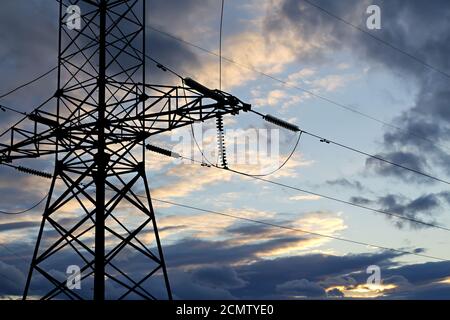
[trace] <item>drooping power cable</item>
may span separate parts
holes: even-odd
[[[15,212],[11,212],[0,210],[0,214],[9,215],[18,215],[26,213],[31,211],[36,208],[40,205],[47,199],[48,195],[47,193],[39,202],[38,202],[31,207],[27,209],[20,211]]]

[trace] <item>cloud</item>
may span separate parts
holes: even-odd
[[[357,191],[362,191],[365,189],[361,182],[357,181],[351,181],[345,178],[338,178],[340,179],[331,180],[327,180],[326,183],[327,185],[334,186],[349,188],[359,190]]]
[[[0,224],[0,232],[5,231],[17,231],[22,229],[33,228],[38,226],[40,224],[36,221],[25,221],[21,222],[16,222],[6,223]]]
[[[314,195],[299,195],[297,196],[293,196],[289,198],[289,200],[300,201],[311,201],[320,200],[322,197]]]
[[[287,97],[287,92],[277,89],[276,90],[272,90],[268,92],[267,96],[263,98],[258,98],[254,100],[254,102],[258,107],[266,105],[276,107],[280,107],[278,106],[282,103],[280,102]]]
[[[297,92],[293,93],[291,91],[280,85],[276,89],[260,90],[257,89],[252,91],[253,98],[252,103],[256,108],[267,106],[278,108],[280,113],[291,107],[298,107],[302,105],[301,103],[314,97],[310,92],[318,94],[335,91],[345,86],[350,82],[358,78],[356,75],[350,74],[332,74],[326,75],[316,74],[315,70],[306,68],[296,72],[292,73],[287,76],[287,83],[291,88],[300,87],[305,88],[306,91],[301,93]]]
[[[172,272],[170,278],[172,288],[175,299],[194,300],[216,300],[220,299],[233,300],[237,299],[237,297],[233,296],[230,291],[223,287],[217,286],[211,283],[199,283],[197,278],[193,278],[192,274],[185,271],[175,270],[177,271]],[[200,269],[197,274],[202,272]],[[222,274],[217,276],[222,277]]]
[[[433,210],[439,207],[439,200],[436,195],[432,194],[427,194],[429,195],[424,195],[410,201],[403,205],[399,203],[401,203],[401,197],[389,195],[379,198],[379,203],[385,208],[389,211],[397,212],[405,216],[411,217],[415,217],[419,213],[429,213]]]
[[[307,79],[315,75],[316,75],[317,71],[315,69],[311,68],[305,68],[293,73],[291,73],[288,77],[289,83],[294,82],[294,84],[298,81],[302,81],[306,78]]]
[[[241,85],[249,81],[256,79],[257,75],[252,69],[256,69],[260,71],[272,74],[280,73],[285,69],[287,65],[295,60],[296,56],[293,49],[289,44],[289,38],[294,35],[285,34],[286,38],[269,36],[260,31],[244,31],[229,36],[225,39],[223,47],[224,48],[223,57],[238,62],[240,66],[225,62],[222,71],[223,86],[225,90],[229,90],[234,87]],[[218,82],[218,65],[216,59],[210,61],[206,60],[197,72],[197,78],[200,82],[212,87],[217,86]],[[302,39],[296,39],[296,43],[300,44]],[[249,67],[240,67],[243,65]]]
[[[450,95],[447,77],[392,49],[344,23],[333,18],[301,0],[281,0],[273,3],[274,7],[265,17],[265,27],[270,34],[280,34],[284,29],[294,30],[299,38],[307,42],[320,43],[313,50],[316,61],[324,61],[331,53],[351,51],[352,55],[359,58],[376,69],[390,70],[402,81],[414,82],[417,88],[413,106],[396,117],[392,122],[402,130],[387,129],[383,138],[382,153],[384,157],[419,170],[433,168],[435,172],[442,171],[450,174],[450,157],[445,146],[450,127],[448,102]],[[376,3],[381,7],[382,17],[382,28],[376,32],[376,36],[425,62],[449,74],[450,64],[447,57],[450,51],[450,36],[448,32],[450,25],[449,19],[436,19],[436,17],[444,17],[450,13],[450,5],[444,0],[435,1],[431,6],[423,1],[380,1]],[[370,2],[365,0],[357,3],[353,1],[324,1],[316,0],[317,5],[348,21],[364,28],[365,20],[361,18]],[[384,164],[377,164],[374,160],[368,159],[367,163],[378,175],[395,177],[410,182],[424,183],[424,178],[414,178],[412,174],[400,169],[390,168]],[[434,35],[429,38],[429,31]]]
[[[1,261],[0,262],[0,276],[1,280],[0,293],[0,297],[3,295],[20,295],[23,289],[21,285],[25,281],[25,276],[22,271],[13,266],[7,264]]]
[[[373,158],[367,158],[366,163],[366,168],[373,171],[377,174],[383,176],[390,176],[399,178],[407,182],[431,183],[435,182],[425,177],[418,175],[411,171],[406,170],[378,160]],[[388,153],[375,155],[375,156],[419,172],[426,172],[428,167],[427,160],[411,152],[396,151]]]
[[[265,225],[239,221],[228,217],[211,214],[190,214],[186,212],[182,215],[161,217],[158,224],[162,228],[161,237],[166,241],[175,241],[187,237],[197,240],[206,241],[213,241],[225,251],[246,247],[253,252],[244,257],[236,257],[233,263],[239,263],[257,258],[274,257],[291,254],[296,254],[320,247],[331,240],[328,238],[300,233]],[[281,220],[275,213],[250,210],[234,210],[225,210],[224,214],[237,215],[244,218],[277,223],[290,227],[317,233],[329,235],[336,235],[346,229],[344,221],[333,213],[323,212],[308,212],[297,218],[285,218]],[[217,238],[223,240],[217,242]],[[198,242],[199,245],[204,242]]]
[[[450,296],[448,284],[441,282],[448,277],[449,264],[445,262],[416,264],[401,267],[395,260],[401,256],[390,252],[336,256],[324,254],[305,254],[304,250],[324,244],[323,239],[276,230],[263,226],[251,226],[202,215],[198,220],[189,215],[184,219],[167,218],[161,230],[164,236],[176,235],[191,222],[208,226],[193,238],[179,236],[174,244],[165,247],[174,292],[178,298],[191,299],[280,298],[331,296],[344,296],[365,283],[365,268],[372,264],[381,265],[386,284],[395,284],[396,288],[382,293],[386,297],[400,297],[445,298]],[[285,71],[290,63],[298,61],[323,61],[330,53],[350,46],[353,53],[375,66],[405,73],[416,80],[420,88],[414,105],[395,120],[404,131],[388,130],[384,137],[382,155],[420,169],[437,168],[448,170],[449,156],[413,135],[419,135],[438,143],[445,143],[448,135],[448,83],[419,64],[414,63],[376,43],[300,1],[272,1],[276,10],[269,10],[261,30],[245,30],[227,37],[225,55],[269,73],[278,74]],[[0,48],[3,63],[11,76],[0,81],[17,81],[45,64],[52,67],[56,59],[56,3],[52,8],[37,2],[25,5],[13,0],[3,4],[1,13],[2,35],[10,45]],[[448,19],[435,19],[449,12],[447,1],[439,1],[432,5],[424,1],[383,1],[384,27],[381,35],[388,41],[417,54],[422,58],[445,69],[449,67]],[[215,19],[209,12],[215,8],[199,0],[184,1],[157,1],[149,8],[152,20],[185,37],[193,30],[185,27],[200,18]],[[149,31],[149,44],[167,64],[183,71],[199,67],[202,81],[213,86],[217,83],[217,59],[201,59],[183,45],[178,44]],[[0,295],[7,296],[20,294],[33,246],[28,239],[12,243],[12,252],[1,252],[0,273]],[[182,197],[222,182],[226,178],[219,173],[204,174],[203,170],[179,166],[168,170],[175,183],[171,185],[158,185],[155,190],[161,194]],[[374,200],[359,198],[358,201],[379,204],[383,207],[398,210],[407,215],[430,217],[429,213],[438,208],[439,201],[448,201],[448,195],[443,193],[409,199],[391,195]],[[335,234],[345,229],[345,222],[331,214],[321,212],[281,221],[290,225]],[[15,176],[2,173],[3,191],[1,202],[22,203],[16,201],[23,186],[38,186],[36,181],[21,181]],[[366,2],[328,1],[316,1],[349,20],[359,17]],[[224,69],[225,87],[229,89],[257,78],[253,72],[226,65]],[[130,253],[120,258],[137,274],[149,269],[147,264]],[[35,221],[18,219],[2,224],[4,230],[26,230],[34,225]],[[367,163],[377,174],[395,176],[410,182],[413,178],[374,164]],[[343,84],[343,79],[331,78],[315,83],[325,90],[335,90]],[[36,15],[45,27],[37,28],[16,25],[19,10],[24,21],[36,22]],[[61,255],[52,265],[61,277],[68,260],[66,255]],[[25,98],[30,105],[35,104],[35,93],[42,94],[42,87],[28,92]],[[200,37],[205,37],[210,28],[206,23],[195,29]],[[358,183],[349,181],[333,181],[331,185],[345,185],[358,189]],[[296,81],[301,77],[314,76],[314,71],[305,71],[289,80]],[[285,175],[290,176],[301,160],[291,162]],[[152,79],[158,80],[162,75],[151,70]],[[35,64],[35,57],[44,57],[45,63]],[[37,187],[29,190],[35,199],[38,193]],[[23,195],[27,205],[32,198]],[[14,119],[2,117],[2,123]],[[69,205],[66,209],[69,213],[74,209]],[[427,152],[418,152],[419,147]]]
[[[369,199],[362,197],[358,196],[354,196],[350,198],[350,202],[361,205],[368,205],[372,203],[373,203],[373,201]]]
[[[248,281],[248,285],[240,290],[242,295],[246,298],[258,298],[263,294],[268,298],[272,298],[276,297],[275,292],[280,293],[280,289],[285,289],[282,293],[284,298],[293,298],[300,292],[289,292],[289,290],[301,289],[303,287],[313,289],[309,297],[316,297],[319,293],[323,296],[323,291],[319,290],[318,286],[322,287],[324,291],[327,287],[326,279],[346,275],[351,272],[365,270],[368,265],[375,264],[382,266],[391,265],[390,259],[394,258],[395,254],[389,253],[379,253],[371,255],[352,255],[338,256],[314,254],[286,257],[270,260],[265,260],[256,262],[250,265],[244,265],[237,268],[238,272],[244,280]],[[309,291],[305,290],[302,292],[304,296]],[[331,295],[335,296],[337,292],[332,292]],[[318,264],[322,267],[317,268]]]
[[[308,281],[307,279],[303,279],[299,280],[293,280],[280,284],[276,286],[276,291],[280,294],[293,297],[304,298],[322,298],[327,296],[325,289],[316,283]]]
[[[244,287],[247,283],[239,277],[234,269],[230,267],[224,266],[210,266],[193,271],[192,276],[194,281],[210,287],[220,288],[227,289],[234,289]]]
[[[155,198],[168,197],[172,198],[175,197],[183,197],[203,189],[204,188],[209,185],[220,183],[231,180],[231,175],[224,170],[205,169],[197,164],[193,165],[181,164],[170,169],[165,172],[165,176],[173,178],[174,177],[178,178],[174,183],[156,188],[151,192]]]
[[[267,259],[258,258],[255,254],[263,247],[276,247],[284,242],[278,240],[260,245],[243,245],[230,247],[224,242],[183,239],[178,244],[166,246],[164,251],[169,269],[169,276],[175,299],[278,299],[360,297],[362,293],[368,296],[383,298],[415,298],[413,297],[448,299],[450,285],[444,281],[449,278],[449,262],[432,262],[401,265],[395,260],[403,255],[391,252],[376,252],[369,254],[352,254],[340,256],[324,254],[307,254]],[[8,251],[0,251],[0,272],[0,296],[6,298],[20,296],[24,282],[24,275],[27,269],[27,259],[18,258],[13,252],[20,256],[22,252],[32,252],[32,245],[18,242]],[[127,265],[133,277],[145,274],[149,267],[147,262],[139,256],[132,254],[121,263]],[[370,265],[378,265],[381,269],[382,287],[374,289],[367,288],[366,283],[368,275],[365,269]],[[64,253],[53,262],[53,269],[64,270],[68,262]],[[163,286],[148,284],[147,288],[158,296],[163,297]],[[109,283],[107,288],[113,290],[113,295],[119,292],[118,288]],[[90,295],[87,283],[83,283],[86,297]],[[46,288],[42,278],[38,284],[41,289]],[[249,262],[236,264],[236,258]],[[161,275],[156,275],[155,284],[161,280]],[[58,276],[64,277],[64,272]]]
[[[338,75],[328,75],[312,81],[311,83],[313,87],[317,88],[316,90],[328,92],[336,91],[336,90],[345,86],[353,77]]]
[[[410,199],[404,196],[392,194],[385,195],[374,200],[358,196],[350,198],[350,201],[357,204],[366,206],[373,205],[371,206],[377,205],[381,210],[405,217],[433,224],[435,221],[435,216],[439,213],[438,209],[442,209],[443,201],[448,201],[447,193],[433,193],[425,194],[413,199]],[[393,220],[395,224],[398,228],[402,228],[406,225],[414,229],[421,228],[426,228],[427,226],[410,221],[400,220],[394,217],[386,215],[388,218]]]

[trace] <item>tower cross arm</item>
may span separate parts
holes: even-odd
[[[172,130],[198,122],[203,122],[207,120],[215,118],[220,115],[238,115],[240,111],[246,112],[251,110],[251,105],[242,101],[237,97],[223,91],[215,89],[210,89],[196,81],[189,78],[184,78],[182,87],[176,86],[144,85],[146,90],[150,94],[141,94],[141,100],[143,107],[136,104],[135,109],[131,109],[126,116],[110,120],[109,125],[118,129],[143,129],[146,137]]]
[[[121,112],[116,114],[115,110],[119,110],[118,106],[113,104],[107,106],[106,115],[106,145],[132,140],[136,141],[142,141],[153,135],[176,129],[197,122],[201,122],[215,118],[220,115],[237,115],[241,111],[247,112],[251,109],[251,105],[243,102],[235,96],[220,90],[210,89],[194,80],[185,77],[183,86],[151,85],[134,84],[128,87],[126,83],[120,83],[136,96],[133,103],[126,106],[121,102]],[[84,121],[77,117],[72,116],[67,118],[60,117],[58,122],[54,113],[36,110],[29,114],[20,122],[12,127],[0,137],[0,163],[5,163],[24,158],[37,158],[42,156],[84,149],[91,149],[96,147],[97,121]],[[139,88],[144,88],[143,92],[139,93]]]
[[[56,147],[58,140],[68,135],[70,130],[65,126],[56,122],[56,114],[36,109],[32,113],[28,114],[20,121],[5,131],[0,136],[0,163],[8,163],[14,160],[29,158],[37,158],[41,156],[55,154],[58,150]],[[59,151],[69,151],[64,147],[60,147]]]

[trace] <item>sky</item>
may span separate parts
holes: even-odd
[[[251,104],[253,110],[274,115],[297,125],[302,129],[413,169],[447,180],[450,174],[449,115],[450,4],[443,0],[424,1],[328,0],[225,0],[222,39],[222,89]],[[153,197],[209,210],[309,231],[311,235],[153,201],[173,292],[175,299],[450,299],[449,234],[445,230],[428,227],[224,171],[151,154],[146,161],[148,178]],[[438,225],[450,227],[450,195],[446,184],[397,168],[302,134],[299,145],[286,165],[267,179]],[[219,88],[219,51],[220,0],[147,0],[147,54],[186,77],[191,77],[211,88]],[[54,67],[57,62],[58,4],[51,1],[4,0],[0,12],[0,95]],[[23,215],[0,215],[0,298],[13,299],[21,295],[33,250],[43,209],[39,207]],[[0,166],[0,210],[14,212],[29,208],[47,193],[49,181]],[[34,84],[1,99],[0,103],[28,113],[56,90],[56,74],[52,73]],[[229,163],[231,168],[254,174],[267,173],[288,157],[297,141],[296,134],[281,129],[275,143],[279,148],[279,158],[262,158],[258,164]],[[239,129],[238,139],[247,133],[278,129],[253,113],[225,117],[227,152],[232,153],[232,135]],[[183,129],[155,138],[154,143],[177,152],[183,152],[181,140],[190,131]],[[146,75],[150,83],[179,85],[178,79],[150,65]],[[381,10],[381,30],[369,30],[366,25],[368,5],[377,4]],[[32,159],[20,163],[31,167],[52,172],[53,161],[46,159]],[[441,260],[337,240],[324,235],[441,258]],[[0,128],[5,131],[21,117],[11,112],[1,112]],[[367,268],[374,265],[380,268],[381,284],[367,285]],[[215,134],[203,136],[205,148],[215,145]],[[200,133],[215,131],[214,120],[200,127]],[[133,266],[136,274],[145,269],[145,263],[136,259]],[[63,256],[53,268],[60,271],[65,267]],[[217,155],[205,153],[207,160],[215,163]],[[191,46],[187,42],[209,50],[212,54]],[[192,156],[199,157],[198,149],[192,148]]]

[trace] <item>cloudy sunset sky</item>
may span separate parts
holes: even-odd
[[[224,0],[222,89],[251,104],[254,111],[272,114],[296,124],[302,129],[444,180],[450,180],[450,144],[446,135],[450,133],[450,3],[444,0],[390,1],[368,0],[286,0]],[[179,299],[262,299],[331,298],[450,299],[450,232],[421,225],[213,168],[173,161],[169,158],[152,154],[147,157],[147,172],[153,198],[206,209],[201,211],[154,201],[154,205],[174,296]],[[265,178],[291,186],[450,228],[450,193],[448,185],[377,161],[303,134],[296,151],[283,169]],[[212,88],[219,88],[219,33],[221,0],[147,0],[147,54],[163,64]],[[3,0],[0,9],[0,95],[57,66],[58,3],[50,0]],[[15,298],[21,295],[44,207],[39,207],[23,215],[0,215],[0,298]],[[13,212],[29,208],[48,193],[49,181],[0,166],[0,210]],[[28,113],[55,92],[57,74],[53,72],[34,84],[1,99],[0,103]],[[225,118],[225,129],[276,129],[251,112]],[[149,64],[147,71],[149,83],[179,85],[179,80]],[[296,134],[281,130],[279,139],[280,163],[289,155],[297,140]],[[367,30],[367,7],[373,3],[381,8],[381,30]],[[156,138],[153,143],[180,152],[179,139],[187,130]],[[314,234],[307,234],[218,215],[208,210],[304,230]],[[231,168],[258,174],[274,164],[264,161],[257,166],[230,163]],[[368,266],[380,266],[382,284],[375,286],[366,285]],[[0,111],[1,133],[21,118],[16,113]],[[52,162],[33,159],[22,163],[34,168],[52,172]],[[391,251],[330,238],[323,235],[399,250]],[[203,130],[215,129],[215,122],[204,123]],[[213,137],[202,142],[215,144]],[[190,156],[200,157],[197,149]]]

